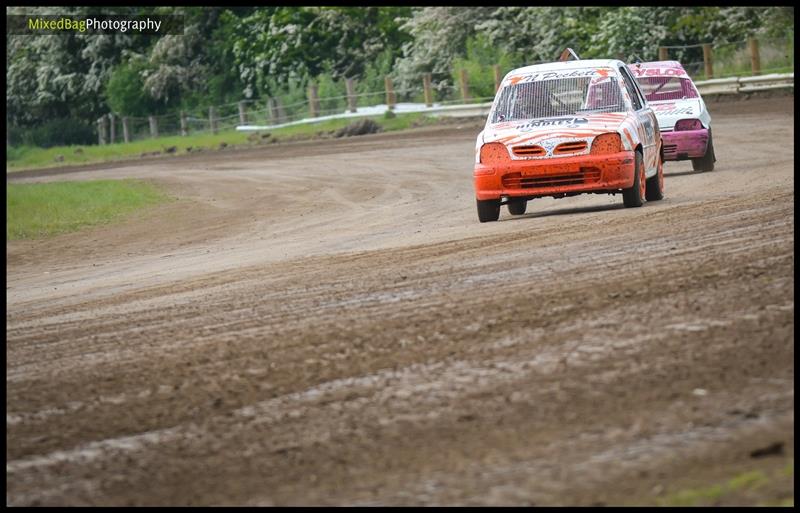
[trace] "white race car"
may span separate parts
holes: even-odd
[[[657,118],[664,142],[664,160],[691,160],[695,171],[710,171],[714,169],[715,158],[711,126],[711,117],[702,98],[690,77],[678,61],[656,61],[629,65]]]
[[[640,207],[646,200],[655,201],[663,198],[662,140],[656,118],[626,64],[618,59],[560,61],[514,69],[505,76],[497,93],[485,126],[477,138],[475,150],[474,183],[479,221],[498,221],[501,205],[505,204],[512,215],[524,214],[528,200],[547,196],[558,198],[586,193],[622,194],[625,207]]]

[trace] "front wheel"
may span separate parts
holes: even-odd
[[[693,170],[701,172],[713,171],[716,159],[714,151],[712,134],[709,128],[709,137],[706,154],[703,157],[691,159],[692,161]]]
[[[663,173],[663,158],[659,156],[658,170],[656,176],[647,179],[646,186],[646,192],[645,194],[647,201],[657,201],[663,199],[664,182]]]
[[[509,198],[507,206],[510,214],[515,215],[523,215],[526,210],[527,200],[520,198]]]
[[[622,192],[624,205],[628,208],[633,207],[641,207],[644,203],[645,199],[646,179],[642,156],[640,152],[637,151],[635,155],[634,184],[629,188],[625,189]]]
[[[477,208],[479,220],[482,223],[487,222],[498,221],[500,213],[501,202],[498,198],[497,200],[477,200]]]

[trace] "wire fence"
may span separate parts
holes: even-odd
[[[407,86],[394,89],[392,80],[387,77],[382,90],[363,90],[357,78],[349,85],[344,81],[323,80],[309,88],[295,87],[282,95],[263,99],[248,99],[214,106],[145,117],[123,117],[117,113],[98,119],[98,139],[101,144],[108,142],[127,142],[155,137],[211,133],[230,131],[241,125],[273,126],[355,112],[354,115],[381,115],[387,110],[404,111],[404,106],[440,106],[492,102],[499,81],[507,71],[495,65],[483,67],[469,75],[463,70],[455,70],[452,77],[433,82],[430,74],[421,74],[411,80],[396,80]],[[723,43],[664,46],[658,48],[659,60],[678,60],[695,81],[722,78],[794,72],[794,42],[792,34],[785,38],[763,38]]]
[[[309,91],[303,100],[292,101],[292,94],[255,100],[249,99],[218,105],[204,109],[197,108],[183,111],[143,117],[128,116],[112,113],[97,120],[100,144],[126,142],[158,137],[225,132],[242,125],[270,126],[287,124],[305,119],[322,118],[356,110],[355,114],[379,115],[388,110],[403,111],[403,104],[426,105],[426,99],[430,105],[443,105],[491,101],[494,96],[472,96],[468,94],[469,82],[464,86],[453,85],[445,81],[438,82],[428,81],[421,75],[419,79],[420,85],[395,89],[390,84],[388,89],[315,97]],[[342,80],[340,86],[345,89]]]
[[[794,42],[793,34],[785,38],[763,38],[721,43],[674,46],[664,46],[670,60],[678,60],[690,76],[696,81],[718,78],[742,77],[775,73],[788,73],[794,71]]]

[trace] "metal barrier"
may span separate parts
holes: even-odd
[[[793,77],[793,72],[786,74],[775,74],[751,77],[745,77],[740,79],[740,86],[739,91],[742,92],[760,91],[776,89],[790,88],[794,88]]]
[[[703,81],[699,81],[695,83],[701,95],[728,94],[750,93],[751,92],[790,88],[794,88],[793,73],[786,73],[784,74],[771,74],[758,76],[744,77],[736,77],[721,79],[714,79]]]
[[[717,79],[713,79],[695,82],[695,85],[701,95],[724,94],[737,94],[739,86],[739,77],[731,77],[733,78]]]

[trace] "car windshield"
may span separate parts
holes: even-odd
[[[615,77],[591,76],[584,76],[523,82],[505,87],[501,92],[492,119],[492,123],[507,121],[543,118],[602,112],[622,112],[626,110],[618,82]]]
[[[685,78],[673,76],[646,76],[636,78],[648,102],[652,102],[668,100],[678,100],[692,98],[697,98],[698,94],[692,82],[689,78]]]

